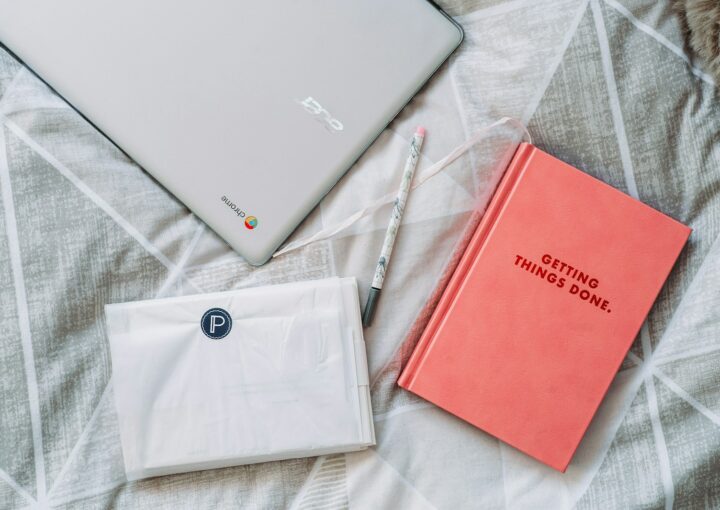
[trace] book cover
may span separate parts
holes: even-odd
[[[398,382],[403,387],[554,468],[565,471],[590,422],[690,234],[691,229],[529,144],[520,145]]]

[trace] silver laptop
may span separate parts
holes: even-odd
[[[162,0],[0,0],[0,41],[202,219],[251,264],[263,264],[461,42],[461,28],[427,0],[278,0],[261,2]]]

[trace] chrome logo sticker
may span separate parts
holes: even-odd
[[[246,228],[250,230],[254,230],[258,225],[258,221],[257,217],[253,216],[246,216],[246,212],[228,198],[227,196],[223,195],[221,198],[222,202],[226,204],[241,220],[244,220],[244,224]]]

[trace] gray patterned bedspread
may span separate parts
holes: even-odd
[[[686,51],[682,31],[669,3],[652,0],[447,0],[442,3],[466,29],[466,43],[304,223],[295,238],[346,217],[358,207],[394,189],[414,126],[422,122],[428,129],[423,166],[438,160],[478,129],[505,114],[523,119],[539,146],[693,227],[693,236],[633,346],[567,474],[556,473],[402,390],[394,384],[438,283],[486,186],[498,155],[482,148],[425,184],[412,195],[375,326],[366,332],[378,445],[366,452],[288,461],[163,477],[134,483],[125,482],[113,400],[113,382],[103,317],[103,304],[331,276],[357,276],[364,290],[370,281],[389,212],[384,208],[340,235],[282,256],[262,268],[249,267],[185,208],[2,49],[0,57],[0,508],[413,508],[720,508],[720,114],[716,84]]]

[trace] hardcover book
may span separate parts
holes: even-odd
[[[565,471],[592,418],[691,232],[690,228],[530,145],[521,143],[399,380],[399,385],[558,470]]]

